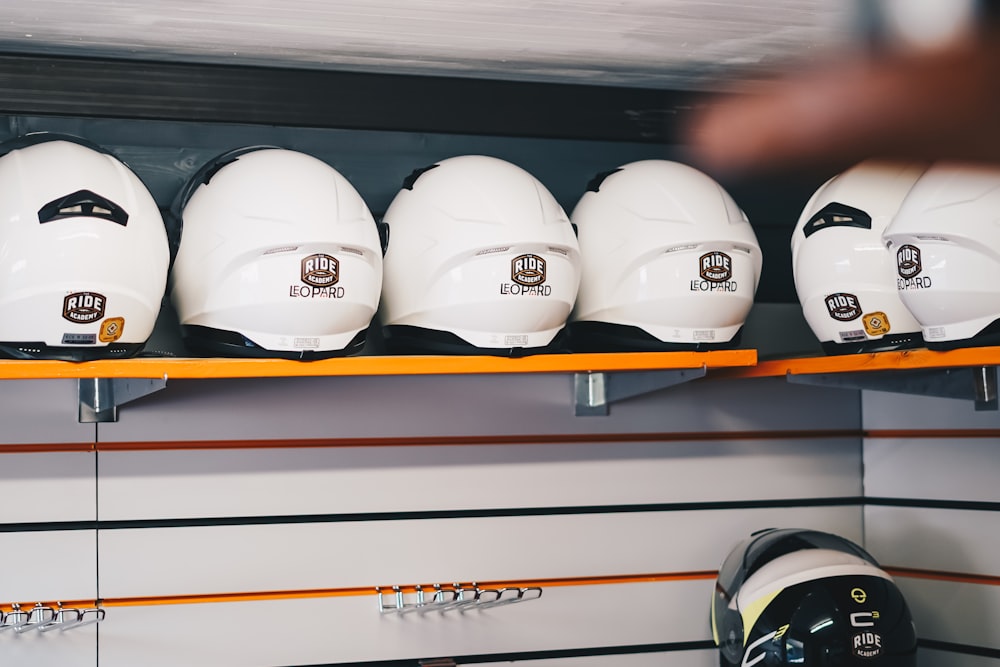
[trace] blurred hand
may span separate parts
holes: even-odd
[[[897,52],[879,57],[846,59],[817,68],[795,72],[749,93],[732,94],[711,99],[684,130],[682,140],[689,145],[693,162],[712,172],[737,176],[821,166],[834,172],[866,158],[988,161],[1000,164],[1000,33],[941,50]]]

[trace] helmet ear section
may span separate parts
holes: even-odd
[[[731,665],[735,667],[740,665],[744,649],[744,630],[742,616],[738,610],[727,608],[723,614],[723,618],[720,626],[719,635],[720,664],[724,667]]]

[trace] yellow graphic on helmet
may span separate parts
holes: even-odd
[[[102,322],[99,335],[100,342],[109,343],[114,342],[120,339],[123,333],[124,325],[125,321],[123,317],[107,318]]]
[[[884,312],[876,311],[876,312],[865,314],[863,320],[864,327],[868,335],[873,336],[883,335],[889,333],[891,326],[887,316]]]

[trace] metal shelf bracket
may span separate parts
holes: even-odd
[[[118,406],[164,389],[167,381],[165,377],[154,379],[122,378],[90,378],[78,380],[79,409],[78,418],[79,423],[91,423],[114,422],[118,420]]]
[[[787,373],[786,378],[789,383],[929,396],[974,401],[976,411],[998,411],[997,378],[997,366],[976,366],[954,368],[873,371],[841,373],[796,374]]]
[[[703,364],[700,368],[610,372],[582,372],[574,374],[575,416],[607,416],[612,403],[653,392],[704,377],[708,369]]]

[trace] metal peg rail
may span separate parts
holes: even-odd
[[[9,610],[0,609],[0,636],[10,630],[14,634],[20,634],[32,631],[45,632],[56,630],[63,631],[82,627],[104,621],[106,611],[99,605],[87,608],[63,606],[60,601],[52,605],[39,602],[26,609],[19,603],[12,603]]]
[[[433,612],[437,613],[481,611],[539,599],[544,591],[540,586],[483,588],[474,583],[469,584],[455,583],[448,586],[437,584],[428,586],[418,585],[408,587],[392,586],[388,588],[376,587],[379,615],[403,615],[413,613],[420,615]]]

